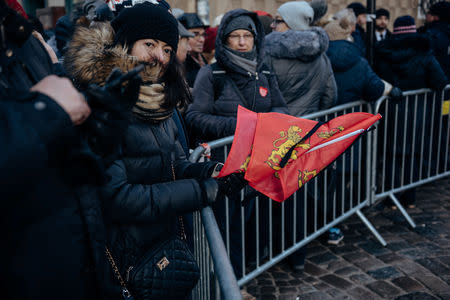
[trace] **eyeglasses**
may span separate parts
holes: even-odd
[[[282,19],[273,19],[272,22],[272,24],[276,25],[274,26],[281,24],[281,23],[285,23],[286,22]]]
[[[206,32],[200,33],[202,32],[192,32],[195,36],[195,38],[202,38],[200,37],[206,38],[207,35]]]
[[[230,39],[235,40],[240,40],[242,38],[245,40],[249,40],[254,39],[254,38],[253,34],[249,33],[247,34],[241,35],[235,34],[231,34],[227,37]]]

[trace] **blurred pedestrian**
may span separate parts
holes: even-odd
[[[194,37],[189,38],[189,45],[191,49],[188,53],[185,63],[186,77],[189,87],[193,87],[196,78],[200,68],[207,64],[207,60],[205,58],[202,54],[204,49],[204,45],[206,37],[206,33],[205,31],[208,26],[204,24],[196,13],[185,13],[178,18],[178,19],[186,29],[190,32],[194,34]]]
[[[337,86],[338,94],[337,105],[360,100],[373,101],[377,100],[383,95],[388,95],[393,86],[381,80],[372,69],[365,58],[361,56],[359,49],[352,41],[351,35],[352,29],[356,23],[356,17],[351,9],[344,9],[337,14],[339,18],[332,21],[324,27],[330,39],[330,42],[327,54],[331,62]]]
[[[390,14],[389,11],[383,8],[379,8],[381,9],[377,9],[375,15],[376,15],[375,24],[375,36],[374,41],[377,42],[386,39],[390,38],[391,34],[392,34],[387,27],[388,27],[389,22],[390,18]]]
[[[408,16],[403,16],[396,19],[394,23],[394,31],[391,39],[384,40],[376,44],[374,69],[380,77],[403,90],[411,90],[423,88],[431,88],[435,90],[441,90],[445,87],[447,80],[444,72],[433,54],[430,42],[427,36],[417,33],[414,17]]]
[[[431,46],[434,55],[440,64],[446,75],[448,80],[450,80],[450,9],[450,2],[446,1],[440,1],[431,6],[426,16],[426,24],[422,30],[431,40]]]
[[[357,23],[355,29],[352,34],[352,36],[354,40],[355,45],[359,48],[362,56],[366,56],[366,33],[364,27],[366,26],[367,16],[367,12],[366,7],[362,4],[358,2],[354,2],[350,4],[346,7],[352,9],[355,14],[357,18]]]
[[[280,89],[286,102],[291,115],[300,116],[332,107],[336,103],[337,93],[336,85],[330,62],[326,54],[328,46],[328,36],[322,28],[310,26],[315,18],[313,8],[305,1],[285,2],[279,7],[272,24],[274,31],[265,38],[265,46],[267,57],[267,63],[275,72]]]

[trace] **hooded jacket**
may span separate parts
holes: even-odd
[[[178,216],[201,208],[202,191],[197,180],[210,177],[210,170],[216,163],[193,164],[188,161],[178,140],[178,131],[172,117],[159,121],[145,121],[131,116],[131,120],[122,144],[122,156],[107,171],[110,179],[103,189],[105,217],[110,228],[109,234],[111,249],[122,274],[131,266],[135,266],[143,254],[159,242],[176,233]],[[65,59],[67,70],[79,84],[85,84],[91,81],[104,83],[111,69],[117,65],[123,71],[127,71],[139,64],[137,58],[129,55],[126,49],[119,45],[110,46],[114,38],[114,33],[110,25],[106,23],[96,28],[77,28]],[[149,83],[155,81],[159,70],[147,65],[142,75],[143,81]]]
[[[351,42],[344,40],[331,41],[327,53],[333,69],[338,91],[338,96],[337,105],[360,100],[374,101],[383,95],[385,87],[383,82],[374,72],[365,58],[361,57],[358,47]]]
[[[219,27],[216,42],[216,52],[217,68],[225,72],[225,75],[213,76],[212,66],[204,66],[200,71],[195,82],[193,94],[194,100],[186,112],[186,122],[192,134],[199,140],[207,141],[233,135],[236,127],[238,105],[257,112],[276,112],[287,113],[286,105],[280,91],[275,77],[268,67],[263,64],[264,49],[263,45],[264,37],[264,29],[256,14],[242,9],[236,9],[226,13]],[[251,74],[240,67],[235,65],[230,61],[225,52],[225,37],[224,30],[231,20],[242,15],[250,16],[256,26],[255,46],[257,53],[257,65],[255,74]],[[221,81],[221,87],[218,91],[217,81]]]
[[[296,116],[300,116],[332,107],[335,104],[337,96],[337,89],[330,62],[325,53],[328,47],[328,37],[326,33],[322,28],[314,27],[309,30],[301,31],[289,30],[285,32],[273,32],[266,37],[265,42],[266,54],[268,55],[267,62],[273,69],[276,75],[280,89],[286,101],[290,114]]]
[[[429,40],[426,36],[419,34],[402,34],[377,43],[375,50],[375,71],[380,77],[403,90],[413,90],[423,88],[430,88],[436,90],[440,90],[444,88],[447,82],[447,79],[441,67],[432,53]]]

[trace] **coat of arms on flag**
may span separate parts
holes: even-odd
[[[232,173],[240,173],[245,172],[245,178],[254,189],[279,202],[284,201],[307,182],[313,178],[348,148],[361,134],[369,129],[382,116],[362,112],[346,114],[335,118],[325,123],[295,117],[279,113],[256,113],[239,106],[237,126],[233,143],[228,157],[218,177],[223,177]]]

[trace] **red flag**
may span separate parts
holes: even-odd
[[[253,188],[275,200],[281,202],[285,200],[308,181],[314,177],[348,148],[356,139],[362,133],[375,123],[382,116],[365,113],[352,113],[337,117],[324,124],[320,124],[316,121],[298,118],[278,113],[255,113],[239,107],[238,114],[238,121],[235,138],[228,158],[219,176],[225,176],[234,172],[245,172],[245,178]]]

